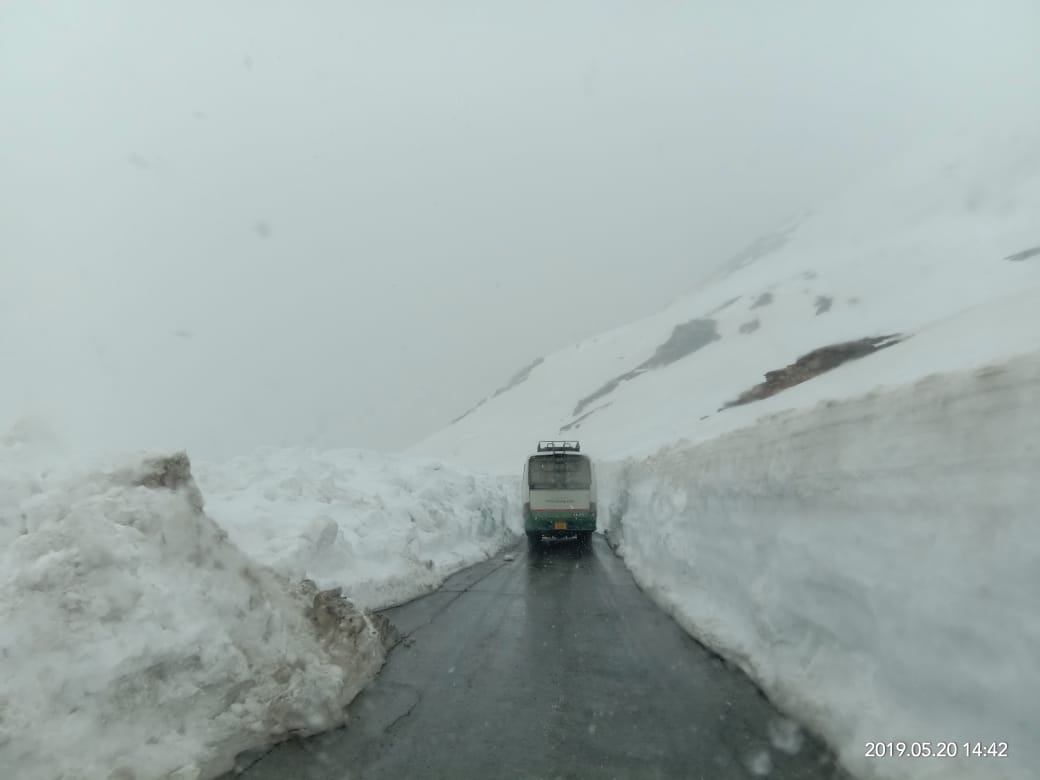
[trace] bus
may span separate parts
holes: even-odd
[[[579,441],[539,441],[536,452],[525,461],[522,479],[522,500],[525,532],[531,546],[538,546],[543,537],[576,537],[580,544],[587,546],[595,529],[597,518],[595,468],[591,458],[581,452]]]

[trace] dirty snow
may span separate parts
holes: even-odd
[[[205,512],[184,455],[134,458],[88,470],[43,470],[26,460],[25,446],[8,442],[0,447],[0,732],[0,762],[4,777],[32,780],[126,777],[204,778],[231,768],[234,755],[295,733],[312,733],[342,723],[343,708],[382,665],[384,647],[370,620],[346,603],[336,603],[331,626],[320,627],[321,611],[310,612],[315,594],[259,565],[235,546]]]
[[[89,468],[64,464],[42,420],[24,420],[0,441],[0,773],[21,780],[172,777],[187,780],[210,777],[232,768],[235,757],[293,735],[314,733],[342,724],[345,707],[382,665],[385,650],[375,622],[357,607],[395,602],[434,588],[447,573],[489,555],[516,538],[515,491],[504,492],[499,481],[432,462],[359,452],[270,451],[200,468],[199,490],[185,454],[124,456]],[[341,587],[343,596],[317,590]]]

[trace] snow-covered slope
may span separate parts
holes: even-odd
[[[748,424],[760,415],[883,384],[900,384],[932,371],[963,367],[1028,350],[1040,341],[1028,296],[1040,287],[1040,255],[1027,254],[1040,245],[1040,126],[1029,130],[929,146],[914,157],[898,161],[844,197],[757,243],[696,290],[657,314],[547,356],[509,387],[440,432],[410,449],[413,453],[452,458],[482,469],[515,474],[535,439],[566,435],[581,439],[590,451],[606,457],[649,452],[679,436],[699,440]],[[765,401],[719,412],[721,407],[806,352],[837,342],[896,333],[910,335],[906,342],[864,360],[866,374],[837,387],[854,363],[810,383],[802,393],[783,392]],[[950,343],[918,344],[926,333],[950,327]],[[974,318],[978,333],[952,320],[965,314]],[[875,361],[891,352],[884,371]],[[991,315],[967,314],[988,305]]]
[[[663,312],[546,357],[511,387],[412,449],[516,476],[535,439],[567,435],[601,459],[600,490],[611,538],[640,582],[694,634],[747,669],[767,693],[829,740],[858,777],[1029,779],[1040,760],[1035,724],[1040,721],[1040,624],[1033,601],[1040,590],[1037,402],[1040,397],[1040,128],[930,147],[882,171],[847,196],[761,240]],[[866,742],[903,742],[905,751],[938,751],[937,743],[955,742],[957,758],[865,758]],[[1007,758],[965,755],[967,749],[1006,741]],[[894,336],[873,352],[860,340]],[[860,356],[834,367],[839,355]]]

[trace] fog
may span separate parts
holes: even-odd
[[[267,443],[398,449],[440,428],[536,357],[667,305],[764,230],[826,199],[905,145],[983,120],[1009,122],[1040,95],[1040,5],[1022,2],[536,2],[152,2],[5,0],[0,18],[0,430],[27,413],[43,419],[76,448],[181,447],[201,456],[225,456]]]

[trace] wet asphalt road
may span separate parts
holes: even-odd
[[[237,777],[255,780],[362,780],[388,778],[638,778],[818,780],[846,777],[810,735],[784,733],[787,723],[741,672],[731,668],[691,639],[638,589],[628,571],[600,537],[584,552],[571,541],[547,543],[539,553],[520,547],[498,557],[453,576],[438,592],[385,612],[403,636],[378,677],[351,705],[349,727],[277,747]]]

